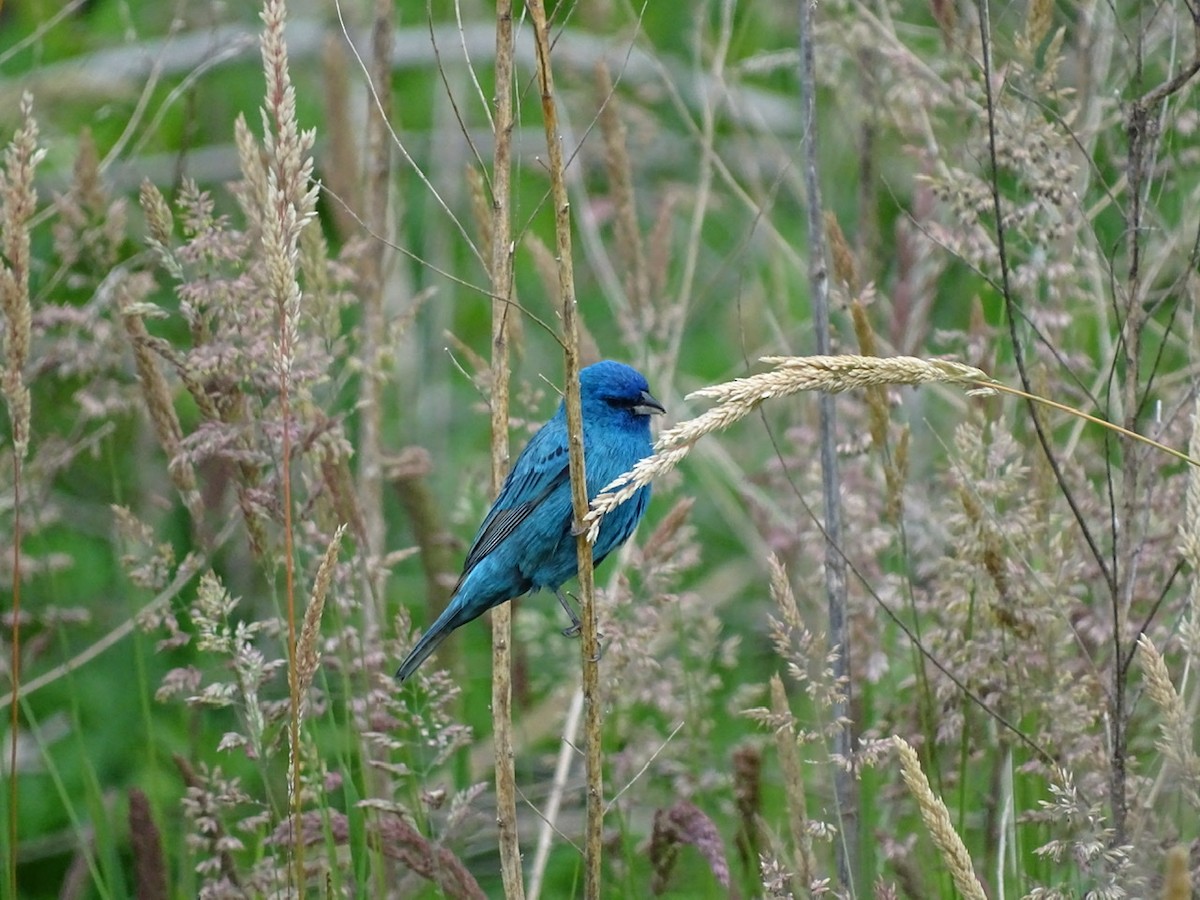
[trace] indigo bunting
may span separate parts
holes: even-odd
[[[517,459],[475,537],[449,604],[400,665],[395,677],[403,682],[455,629],[479,617],[484,611],[529,592],[547,588],[553,591],[574,625],[563,633],[578,633],[579,620],[560,590],[563,583],[578,573],[569,469],[565,404],[561,402],[556,413],[530,440]],[[615,361],[601,361],[579,372],[587,491],[590,500],[609,483],[652,452],[648,416],[665,412],[661,403],[650,394],[646,380],[637,370]],[[603,519],[592,553],[596,566],[629,538],[648,505],[651,490],[648,485]]]

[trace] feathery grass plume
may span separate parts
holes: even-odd
[[[195,472],[190,459],[181,453],[182,430],[167,381],[159,368],[158,359],[152,348],[152,340],[142,317],[147,308],[141,302],[154,286],[149,273],[136,273],[130,276],[121,278],[116,290],[116,301],[133,353],[143,400],[146,406],[154,433],[168,460],[168,474],[188,509],[194,527],[199,528],[203,521],[203,505],[197,487]],[[148,307],[156,312],[158,307]]]
[[[917,753],[908,742],[895,735],[892,740],[900,760],[902,777],[918,804],[922,818],[941,854],[960,894],[968,900],[986,900],[986,895],[974,872],[970,858],[965,846],[953,827],[948,810],[942,800],[934,794],[921,767]]]
[[[1165,662],[1148,636],[1144,634],[1139,637],[1137,646],[1143,657],[1147,694],[1162,714],[1161,739],[1156,746],[1178,771],[1180,784],[1193,808],[1200,807],[1200,760],[1194,748],[1196,724],[1172,682]]]
[[[46,151],[37,147],[38,127],[33,115],[33,97],[27,92],[22,95],[19,111],[21,124],[3,155],[3,165],[0,169],[0,222],[3,226],[3,258],[0,262],[0,304],[5,324],[1,349],[4,356],[4,369],[0,382],[10,417],[14,449],[18,459],[24,459],[28,449],[30,421],[30,394],[24,379],[24,368],[29,355],[32,317],[30,303],[31,246],[29,223],[36,210],[37,196],[34,180],[36,168]]]
[[[314,678],[320,659],[319,643],[321,618],[332,579],[346,525],[339,525],[328,545],[317,572],[311,597],[306,608],[297,646],[297,679],[301,696],[305,696]]]
[[[251,797],[242,789],[239,778],[225,778],[221,767],[211,768],[202,762],[197,770],[181,755],[174,753],[172,757],[186,788],[182,803],[184,815],[194,825],[187,842],[189,851],[196,860],[195,871],[202,876],[204,887],[202,896],[225,897],[246,896],[241,890],[242,882],[232,853],[243,847],[242,840],[231,834],[224,823],[232,812],[251,803]]]
[[[801,357],[765,357],[762,361],[775,366],[773,370],[694,391],[686,399],[704,398],[717,401],[713,408],[664,432],[656,442],[654,454],[639,462],[630,472],[615,479],[592,502],[585,523],[590,541],[595,542],[603,516],[634,495],[638,489],[675,468],[701,437],[726,428],[749,415],[765,401],[808,391],[836,393],[876,385],[914,385],[928,383],[946,383],[967,386],[971,395],[988,390],[980,386],[992,380],[982,370],[949,360],[929,360],[912,357],[872,357],[841,355]]]
[[[184,281],[185,275],[182,265],[172,250],[174,221],[170,206],[157,187],[148,179],[144,179],[141,184],[139,194],[139,204],[143,212],[147,231],[145,241],[155,252],[160,263],[176,281]]]
[[[284,32],[287,6],[283,0],[266,0],[263,11],[262,55],[266,80],[266,105],[261,109],[266,176],[265,194],[262,198],[262,240],[267,272],[267,287],[281,314],[280,364],[286,373],[290,369],[298,339],[301,295],[297,263],[300,231],[315,217],[319,186],[312,178],[313,161],[311,152],[315,139],[315,130],[300,131],[296,120],[295,89],[290,77]],[[256,193],[262,188],[251,184]]]
[[[1030,0],[1027,9],[1024,31],[1018,38],[1018,47],[1031,56],[1035,53],[1045,36],[1049,31],[1053,18],[1054,0]]]
[[[835,673],[836,652],[828,648],[827,638],[808,629],[801,614],[785,568],[778,558],[771,554],[767,560],[770,576],[770,590],[772,599],[778,608],[781,617],[770,616],[770,628],[772,644],[778,657],[787,663],[787,673],[796,684],[803,687],[808,696],[825,709],[832,709],[846,700],[846,684],[840,681]],[[836,731],[841,723],[831,722],[827,727]],[[810,740],[816,738],[815,734],[801,736]]]
[[[902,511],[904,481],[907,474],[907,453],[910,430],[907,425],[902,425],[896,448],[889,448],[888,429],[891,420],[887,387],[873,384],[865,389],[868,417],[868,425],[873,447],[882,457],[886,490],[885,516],[888,522],[898,522]],[[850,300],[850,308],[853,326],[862,356],[878,356],[876,335],[867,314],[867,307],[874,300],[875,292],[871,285]],[[834,218],[833,225],[836,230],[836,239],[830,240],[837,258],[839,240],[843,246],[843,253],[849,256],[851,252]],[[852,256],[847,264],[853,266]]]
[[[272,727],[287,714],[287,707],[263,700],[262,690],[287,663],[281,659],[268,659],[255,644],[260,633],[269,636],[278,632],[278,623],[248,620],[239,616],[240,599],[229,593],[215,574],[209,571],[202,576],[190,612],[197,639],[197,651],[228,659],[226,670],[232,674],[203,683],[187,697],[188,705],[200,708],[233,708],[241,726],[239,731],[227,733],[220,742],[219,749],[242,748],[251,759],[262,759],[271,751],[278,736]]]
[[[131,582],[140,588],[156,592],[162,591],[169,582],[176,563],[174,548],[170,542],[156,540],[155,532],[150,526],[138,519],[129,508],[113,505],[111,509],[116,530],[122,545],[121,563]]]
[[[719,831],[711,819],[690,801],[681,799],[668,809],[661,808],[655,811],[648,853],[654,872],[651,888],[655,895],[662,894],[667,888],[672,869],[681,845],[693,845],[708,863],[713,875],[724,888],[729,889],[731,884],[730,873]]]
[[[784,779],[785,794],[789,813],[788,821],[795,859],[795,888],[798,896],[804,896],[810,888],[815,874],[815,862],[807,812],[807,803],[800,752],[793,725],[793,719],[782,680],[778,674],[773,674],[770,681],[771,711],[778,723],[775,729],[776,746]]]
[[[833,277],[844,286],[853,295],[859,294],[859,280],[853,252],[846,239],[836,215],[832,210],[825,210],[823,214],[826,236],[833,262]],[[876,355],[873,350],[869,351],[861,345],[860,338],[860,347],[865,355]],[[857,332],[859,327],[856,321],[855,326]]]
[[[137,900],[168,900],[168,872],[164,857],[160,832],[154,820],[150,804],[144,792],[136,787],[129,791],[129,807],[128,816],[131,848],[134,865]]]
[[[101,277],[120,262],[123,246],[127,239],[127,200],[124,196],[111,197],[102,179],[97,151],[90,129],[86,128],[81,131],[70,188],[58,196],[54,204],[56,214],[52,228],[55,250],[61,263],[77,277],[88,279]]]
[[[1188,848],[1182,845],[1176,845],[1168,850],[1166,856],[1162,895],[1163,900],[1192,900],[1193,896],[1192,880],[1190,868],[1190,856]]]
[[[286,5],[284,0],[266,0],[261,16],[264,23],[261,46],[266,85],[265,104],[261,111],[266,176],[266,188],[260,223],[267,292],[277,311],[277,341],[275,349],[283,436],[279,452],[283,527],[289,699],[289,805],[293,823],[300,820],[302,801],[302,749],[300,733],[301,698],[297,660],[297,637],[294,588],[294,531],[292,503],[291,458],[293,368],[300,339],[301,290],[298,267],[300,233],[315,216],[319,186],[312,180],[314,130],[299,131],[296,118],[295,90],[290,78],[285,37]],[[306,881],[303,842],[294,843],[294,882],[303,899]]]

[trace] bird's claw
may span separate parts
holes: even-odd
[[[607,646],[603,641],[603,635],[597,632],[597,644],[596,642],[597,652],[592,658],[592,663],[598,663],[602,658]]]
[[[570,638],[580,637],[582,628],[580,622],[576,621],[570,626],[561,630],[561,634],[565,637]]]

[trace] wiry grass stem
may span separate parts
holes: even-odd
[[[511,151],[513,124],[513,12],[511,0],[502,0],[497,4],[495,73],[494,154],[493,158],[490,274],[492,289],[491,374],[491,486],[493,497],[498,493],[509,466],[509,342],[512,292]],[[502,875],[506,896],[518,900],[525,895],[517,827],[512,715],[511,604],[504,603],[492,611],[493,651],[492,711],[496,788],[496,815]]]
[[[569,462],[575,523],[582,523],[588,511],[579,378],[579,333],[573,269],[570,212],[550,55],[551,41],[545,8],[541,0],[531,0],[527,4],[534,26],[538,77],[547,147],[552,202],[554,209],[559,298],[561,303],[565,374],[564,384],[568,434]],[[585,706],[584,738],[586,763],[587,809],[585,832],[585,897],[591,900],[600,897],[600,869],[602,848],[603,790],[601,724],[594,575],[591,540],[585,528],[578,527],[577,541],[582,629],[581,652]]]

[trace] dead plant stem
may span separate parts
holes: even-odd
[[[514,46],[512,0],[501,0],[497,5],[496,26],[494,143],[490,271],[493,298],[491,344],[491,472],[493,496],[498,493],[509,466],[508,416],[509,412],[509,341],[512,286],[511,221],[511,145],[513,126],[513,100],[512,93]],[[492,709],[496,788],[496,815],[502,876],[506,897],[519,900],[525,896],[517,824],[512,715],[511,604],[500,604],[492,613],[493,647]]]
[[[543,0],[528,0],[526,5],[534,25],[538,77],[545,130],[554,214],[565,367],[564,383],[570,471],[578,557],[582,629],[581,652],[585,706],[584,730],[587,791],[587,810],[585,832],[585,872],[584,895],[587,900],[598,900],[600,893],[600,868],[602,848],[603,795],[600,705],[592,548],[582,524],[588,510],[579,379],[579,330],[573,274],[570,210],[550,59],[551,39]]]

